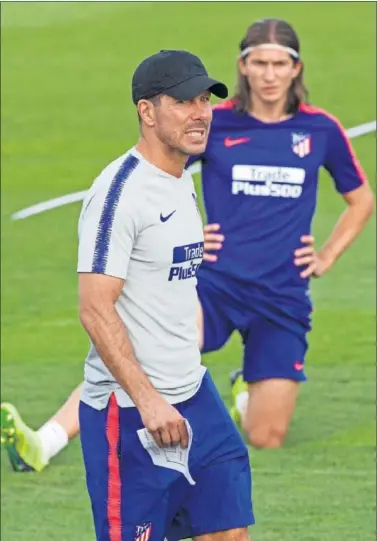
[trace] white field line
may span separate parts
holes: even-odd
[[[86,194],[86,191],[79,191],[42,202],[36,204],[23,209],[12,214],[11,219],[16,220],[24,219],[59,207],[83,200]],[[347,130],[347,133],[350,138],[354,138],[376,131],[376,121],[366,123],[356,126]],[[197,162],[190,167],[189,170],[193,175],[201,171],[201,163]]]
[[[62,196],[42,202],[41,202],[18,211],[11,216],[12,220],[18,220],[27,218],[31,216],[45,212],[65,205],[83,200],[86,194],[86,191],[79,191]]]

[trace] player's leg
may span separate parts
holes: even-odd
[[[79,405],[83,383],[80,383],[74,390],[62,406],[46,424],[45,427],[50,423],[57,423],[61,427],[62,427],[68,438],[69,441],[78,435],[80,430],[79,423]]]
[[[97,541],[108,541],[112,539],[119,541],[146,541],[151,538],[155,541],[164,541],[166,533],[166,526],[177,512],[183,495],[189,485],[185,477],[177,470],[156,466],[140,442],[137,431],[144,428],[140,415],[136,408],[120,408],[113,393],[106,408],[99,411],[81,402],[80,409],[81,440],[86,473],[87,488],[90,497]]]
[[[248,393],[249,397],[246,413],[243,419],[243,428],[251,445],[258,448],[277,448],[282,446],[287,435],[294,411],[299,390],[299,383],[295,381],[286,379],[266,379],[249,385]]]
[[[30,428],[22,419],[16,408],[11,404],[5,403],[1,404],[1,442],[4,446],[8,454],[12,466],[15,471],[42,471],[52,458],[60,452],[79,432],[78,410],[82,383],[71,394],[67,400],[52,418],[36,431]]]
[[[190,450],[189,465],[195,484],[188,489],[179,512],[167,532],[167,541],[175,541],[188,538],[202,539],[211,539],[214,532],[220,532],[228,537],[213,537],[217,539],[247,541],[247,528],[254,523],[254,519],[251,500],[251,475],[248,451],[219,394],[208,371],[204,377],[200,389],[193,399],[177,408],[190,423],[193,434],[193,442]]]
[[[258,316],[244,337],[245,343],[245,353],[243,377],[239,375],[233,386],[235,406],[241,416],[243,428],[251,445],[258,448],[276,448],[281,446],[285,440],[295,408],[300,382],[305,381],[304,362],[307,346],[304,329],[301,336],[263,317]]]

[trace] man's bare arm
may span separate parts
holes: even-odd
[[[307,267],[299,274],[303,279],[313,275],[318,277],[328,272],[341,255],[354,241],[363,229],[374,211],[374,197],[371,189],[368,184],[364,185],[348,193],[342,195],[348,206],[340,217],[329,238],[317,253],[314,248],[314,238],[310,235],[305,235],[301,238],[301,242],[307,246],[295,250],[295,265],[300,266],[304,265]]]
[[[124,283],[122,279],[105,275],[86,273],[79,273],[79,311],[80,321],[92,340],[101,358],[117,381],[132,399],[141,414],[144,424],[153,434],[157,443],[166,445],[177,443],[187,446],[187,432],[183,419],[175,408],[168,404],[152,385],[137,360],[126,328],[116,310],[115,305],[121,293]]]

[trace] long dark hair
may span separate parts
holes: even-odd
[[[264,19],[253,24],[247,29],[246,35],[242,40],[240,44],[240,50],[241,52],[248,47],[269,43],[275,43],[292,49],[300,54],[300,44],[299,39],[295,31],[288,23],[283,20],[277,19]],[[287,101],[285,111],[288,114],[295,114],[301,102],[307,102],[309,97],[309,93],[304,83],[303,76],[304,67],[302,63],[302,67],[298,76],[292,82],[291,86],[288,91]],[[245,113],[249,111],[251,103],[251,95],[252,91],[246,77],[238,71],[238,80],[235,92],[234,99],[235,103],[234,107],[238,112]],[[292,57],[295,62],[299,60]]]

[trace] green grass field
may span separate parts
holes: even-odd
[[[347,128],[375,119],[375,4],[366,2],[132,3],[50,3],[2,3],[2,308],[2,400],[14,402],[31,426],[38,427],[63,401],[69,392],[81,380],[88,341],[77,319],[76,276],[77,219],[81,205],[75,204],[21,221],[11,222],[10,214],[26,206],[70,192],[86,189],[103,166],[129,148],[137,137],[136,115],[130,99],[130,80],[134,68],[143,57],[162,48],[186,48],[202,56],[210,71],[233,87],[237,46],[249,22],[265,16],[282,16],[294,24],[300,35],[312,102],[333,112]],[[327,277],[312,284],[316,309],[308,359],[309,382],[303,386],[295,418],[284,450],[250,452],[254,473],[254,501],[257,524],[253,529],[253,541],[373,541],[375,537],[375,377],[374,354],[375,326],[375,219]],[[1,534],[3,541],[92,541],[94,536],[79,443],[75,440],[43,474],[14,474],[2,453],[2,509]],[[321,179],[315,233],[319,242],[327,236],[343,206],[325,173]],[[229,398],[228,373],[240,364],[240,343],[236,335],[223,350],[205,358],[227,402]],[[375,176],[375,133],[354,140],[355,149],[372,183]]]

